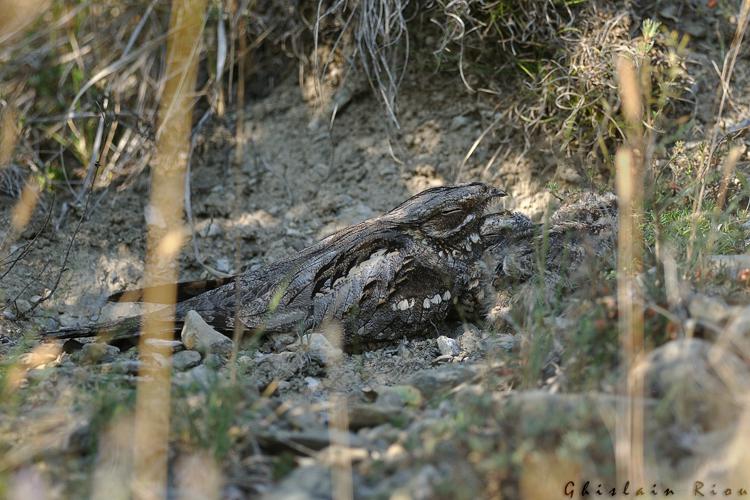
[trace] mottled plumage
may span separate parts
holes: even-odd
[[[507,232],[501,237],[485,237],[487,247],[484,260],[488,270],[491,296],[487,302],[487,317],[491,322],[506,317],[514,303],[526,300],[538,292],[534,284],[539,283],[549,296],[586,286],[586,279],[592,276],[590,271],[600,269],[601,260],[613,260],[617,233],[617,200],[615,194],[607,193],[601,195],[588,193],[561,207],[551,215],[547,223],[534,224],[524,215],[516,213],[499,219],[493,215],[485,219],[483,226],[508,225],[509,220],[513,220],[514,232]]]
[[[497,289],[514,282],[525,281],[538,272],[543,272],[545,282],[571,286],[583,263],[588,259],[603,257],[615,247],[617,223],[617,199],[613,193],[598,194],[586,193],[576,201],[567,203],[553,213],[547,224],[532,224],[530,220],[521,214],[516,214],[520,221],[515,224],[522,229],[511,235],[500,238],[487,238],[487,257],[494,261],[494,284]],[[494,224],[494,219],[490,216],[484,224]]]
[[[431,188],[414,196],[386,214],[343,229],[288,258],[261,269],[244,273],[236,280],[210,282],[215,288],[204,293],[194,284],[182,284],[178,289],[183,300],[176,305],[177,328],[188,311],[194,310],[216,329],[228,333],[233,331],[237,300],[239,296],[238,318],[246,328],[271,333],[314,329],[327,320],[338,321],[343,327],[343,347],[349,351],[360,351],[372,346],[429,333],[436,324],[444,320],[455,302],[468,293],[472,280],[472,269],[484,250],[484,244],[480,231],[490,201],[506,193],[482,183],[471,183],[457,186]],[[81,337],[102,331],[118,336],[134,334],[140,321],[127,319],[118,323],[52,333],[57,338]],[[123,297],[140,298],[140,292],[129,292]],[[238,282],[240,289],[238,294],[235,287]]]

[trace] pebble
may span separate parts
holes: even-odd
[[[459,365],[445,365],[438,368],[427,369],[417,372],[411,376],[408,382],[419,390],[422,395],[428,399],[439,393],[446,391],[470,379],[475,374],[473,370]]]
[[[136,360],[124,360],[103,364],[101,369],[105,372],[122,374],[131,375],[138,375],[142,365],[140,361]]]
[[[175,381],[178,385],[185,386],[191,386],[195,385],[205,389],[209,389],[216,377],[216,372],[204,365],[200,364],[184,372],[180,373],[175,376]]]
[[[226,355],[232,352],[233,346],[232,340],[218,332],[208,325],[197,312],[192,310],[187,313],[181,335],[181,339],[186,348],[191,350],[195,350],[203,354],[213,353]]]
[[[445,336],[441,336],[437,338],[437,344],[439,350],[443,356],[457,356],[460,352],[460,347],[458,341],[452,338]]]
[[[363,428],[374,427],[391,422],[397,422],[403,419],[405,415],[404,411],[399,408],[389,407],[373,404],[360,403],[349,406],[349,428],[353,430],[358,430]]]
[[[395,385],[393,386],[383,386],[377,388],[377,404],[382,406],[397,407],[404,406],[419,407],[423,404],[424,399],[421,393],[416,387],[409,385]]]
[[[180,371],[184,371],[199,365],[201,361],[201,356],[198,351],[190,350],[184,350],[174,354],[172,362],[175,370]]]
[[[15,317],[15,312],[16,310],[21,314],[28,312],[32,307],[31,303],[27,300],[23,299],[16,299],[15,302],[15,308],[12,303],[11,306],[5,311],[11,310]],[[12,318],[7,318],[10,319]]]
[[[313,377],[309,377],[309,376],[304,378],[304,380],[306,387],[312,391],[314,391],[320,389],[322,385],[320,379]]]
[[[230,272],[231,268],[231,264],[228,258],[220,258],[216,260],[216,269],[221,272],[228,273]]]
[[[450,129],[455,130],[460,129],[471,122],[471,119],[469,117],[462,115],[458,115],[451,120]]]

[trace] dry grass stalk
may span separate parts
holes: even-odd
[[[178,493],[177,498],[184,500],[212,500],[221,498],[221,491],[223,483],[222,473],[214,457],[205,452],[197,452],[181,458],[178,462],[176,468],[176,478]]]
[[[643,301],[635,280],[642,268],[642,255],[643,237],[640,227],[643,214],[643,159],[645,144],[642,134],[642,107],[641,92],[635,67],[630,60],[623,56],[618,60],[618,74],[622,109],[628,128],[628,145],[619,148],[615,159],[616,181],[619,209],[617,279],[620,340],[622,351],[623,373],[627,374],[623,382],[623,393],[627,395],[619,405],[616,432],[615,452],[618,484],[623,484],[628,480],[638,484],[643,484],[644,421],[643,408],[639,403],[643,395],[643,381],[632,369],[644,354]]]
[[[234,204],[233,211],[235,219],[239,218],[241,214],[242,184],[242,175],[241,168],[245,153],[245,88],[246,61],[248,57],[246,23],[242,20],[232,27],[233,41],[237,40],[239,45],[237,68],[238,74],[238,81],[236,97],[236,118],[235,153],[232,166],[234,186]],[[241,288],[239,282],[240,277],[237,273],[236,282],[236,306],[233,337],[234,344],[230,360],[232,382],[236,382],[236,360],[244,332],[244,324],[239,320],[240,308],[240,294]],[[242,263],[242,241],[238,226],[234,238],[234,264],[235,270],[240,270]],[[239,6],[235,4],[235,19],[239,18],[238,12]]]
[[[317,77],[321,78],[326,74],[328,65],[332,62],[347,34],[353,35],[354,45],[353,50],[372,88],[381,100],[392,123],[398,127],[396,98],[407,66],[409,54],[409,39],[405,14],[408,3],[403,0],[364,0],[352,3],[342,0],[337,0],[325,10],[323,0],[319,0],[313,32],[314,36],[314,55],[313,66]],[[318,56],[318,48],[322,23],[332,17],[336,23],[340,16],[343,21],[338,28],[339,34],[330,51],[330,58],[321,65]],[[323,94],[318,90],[318,97]]]
[[[189,151],[198,58],[207,0],[173,0],[167,49],[166,75],[159,110],[159,129],[157,135],[157,151],[152,171],[150,207],[157,223],[149,225],[145,274],[144,281],[147,286],[162,281],[173,284],[178,278],[176,261],[183,239],[182,190]],[[145,342],[153,338],[170,338],[172,329],[167,326],[173,321],[173,308],[166,308],[162,314],[145,316],[139,351],[143,367],[137,389],[135,425],[133,496],[140,499],[165,498],[167,483],[167,456],[170,414],[170,394],[171,348]],[[176,287],[160,287],[146,291],[145,302],[174,304],[176,297]],[[154,363],[160,357],[168,362]]]
[[[0,8],[4,15],[0,17],[0,44],[5,43],[24,30],[44,12],[49,8],[50,0],[0,0]]]
[[[351,459],[347,452],[350,445],[348,438],[349,423],[347,401],[344,396],[337,396],[332,398],[331,403],[331,418],[330,427],[332,431],[337,431],[331,433],[331,447],[335,452],[334,456],[336,460],[332,468],[332,498],[336,500],[351,500],[353,497],[353,484]]]
[[[347,398],[343,395],[332,395],[329,402],[329,429],[333,462],[331,466],[332,482],[332,498],[336,500],[351,500],[354,496],[350,444],[348,436],[349,428],[349,415]],[[322,330],[325,336],[335,348],[342,349],[343,330],[340,324],[331,322],[323,325]],[[335,362],[341,362],[339,357]]]
[[[8,104],[0,113],[0,170],[6,168],[10,161],[17,142],[18,133],[19,133],[17,112],[12,104]]]

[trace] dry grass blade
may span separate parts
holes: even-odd
[[[619,210],[617,269],[617,297],[620,339],[624,378],[622,392],[627,395],[619,405],[616,433],[615,451],[618,484],[629,480],[639,484],[644,480],[644,417],[641,402],[643,395],[643,381],[638,372],[632,370],[644,353],[643,300],[635,279],[641,271],[643,236],[640,227],[643,214],[643,169],[642,164],[645,146],[641,133],[642,105],[641,93],[634,65],[627,57],[623,56],[618,60],[618,74],[623,113],[628,127],[629,145],[619,148],[615,160],[616,182]]]
[[[231,209],[238,219],[241,215],[240,203],[243,188],[242,177],[242,163],[245,157],[245,145],[246,141],[245,126],[245,86],[246,64],[248,59],[247,46],[247,35],[245,23],[239,23],[233,30],[232,40],[237,40],[239,44],[238,57],[238,84],[236,96],[236,111],[235,153],[232,164],[234,191],[234,205]],[[241,291],[239,271],[235,279],[235,299],[236,307],[234,313],[233,349],[231,355],[231,380],[236,383],[237,371],[236,362],[239,348],[244,334],[244,325],[240,319]],[[234,265],[237,272],[241,267],[241,248],[242,242],[239,230],[235,229],[237,233],[234,238]]]
[[[409,54],[409,40],[405,12],[408,2],[401,0],[364,0],[351,6],[346,0],[338,0],[327,9],[323,10],[323,0],[319,0],[313,33],[314,37],[314,69],[318,78],[322,80],[346,33],[352,33],[355,54],[376,95],[381,98],[391,122],[398,127],[396,100],[400,84],[407,66]],[[345,15],[346,19],[337,26],[339,36],[332,46],[329,59],[321,65],[319,59],[318,48],[323,22],[330,17],[336,18]]]
[[[146,286],[162,282],[175,283],[178,276],[175,261],[184,240],[182,204],[185,171],[190,149],[190,136],[199,51],[203,29],[206,0],[173,0],[168,41],[164,88],[159,110],[158,144],[151,184],[151,208],[164,225],[151,224],[149,228],[145,275]],[[163,498],[166,493],[167,477],[167,447],[170,423],[170,392],[171,348],[161,344],[148,342],[149,339],[169,339],[172,335],[171,329],[164,330],[160,325],[173,320],[173,306],[160,314],[145,318],[138,352],[143,363],[142,378],[138,383],[135,419],[133,496],[140,499]],[[176,297],[176,287],[160,287],[146,292],[145,300],[174,305]],[[153,359],[161,357],[167,361],[163,364],[154,363]]]
[[[44,12],[48,9],[51,0],[4,0],[0,2],[0,7],[4,14],[0,20],[0,45],[4,44],[23,31],[32,23]]]

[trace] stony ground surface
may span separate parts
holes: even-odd
[[[566,375],[556,368],[563,345],[589,304],[572,297],[562,313],[547,319],[564,331],[543,353],[541,378],[527,379],[529,356],[521,356],[534,332],[516,332],[511,323],[489,326],[456,324],[441,338],[410,341],[359,355],[345,355],[318,333],[278,340],[285,347],[242,345],[235,366],[226,359],[231,346],[209,340],[199,348],[181,340],[174,343],[170,483],[175,492],[187,487],[229,498],[324,498],[353,489],[360,498],[474,498],[477,492],[493,497],[559,498],[567,482],[614,485],[613,439],[615,418],[625,402],[609,392],[618,374],[603,376],[587,392],[565,393]],[[388,126],[376,100],[366,91],[352,92],[330,130],[316,113],[308,87],[289,74],[267,96],[247,106],[247,151],[237,174],[232,168],[234,137],[227,121],[211,120],[201,133],[192,162],[192,211],[197,251],[187,245],[181,261],[184,280],[210,276],[204,265],[228,273],[274,261],[342,227],[379,214],[426,187],[463,180],[484,180],[508,189],[507,205],[537,218],[558,201],[544,188],[556,171],[549,159],[537,157],[515,137],[503,157],[488,165],[496,145],[481,144],[462,168],[464,157],[493,118],[493,110],[481,100],[456,90],[455,81],[438,75],[428,81],[407,80],[403,86],[400,130]],[[34,330],[86,323],[135,311],[127,306],[104,304],[106,294],[139,284],[144,267],[146,174],[125,184],[96,191],[67,261],[63,258],[81,211],[71,205],[63,215],[61,201],[46,198],[12,252],[33,240],[28,252],[2,280],[3,316],[0,320],[0,355],[12,365],[4,377],[14,388],[0,414],[0,477],[12,492],[46,491],[53,497],[76,497],[126,491],[134,389],[142,362],[159,363],[164,359],[139,360],[136,352],[88,342],[39,347]],[[731,441],[740,410],[737,402],[750,377],[742,349],[750,313],[739,305],[697,295],[689,310],[704,339],[681,338],[655,350],[643,364],[649,395],[642,403],[647,423],[646,459],[654,473],[641,486],[686,490],[695,478],[707,484],[723,480],[738,458],[722,446]],[[6,226],[13,200],[2,198],[2,223]],[[52,296],[34,307],[54,286],[64,262],[66,267]],[[600,302],[605,307],[612,292],[602,284]],[[191,470],[210,479],[191,484]],[[577,353],[583,366],[600,362]],[[724,325],[730,337],[714,334]],[[235,369],[240,383],[229,382]],[[741,90],[748,80],[739,72]],[[53,214],[45,227],[46,209]]]

